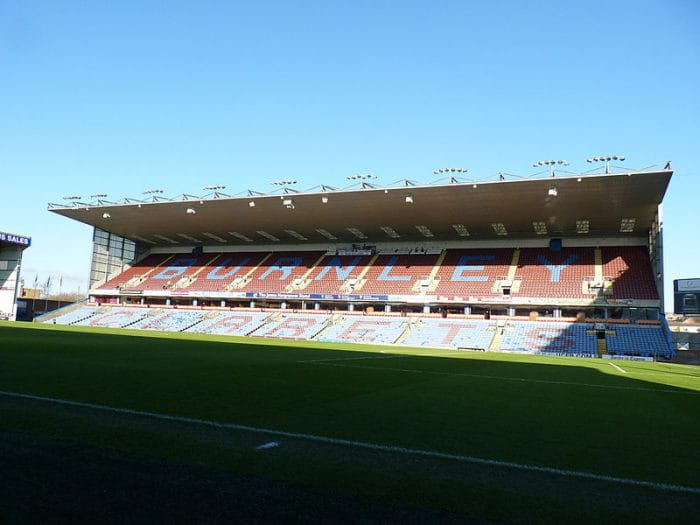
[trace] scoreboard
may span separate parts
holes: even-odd
[[[694,279],[680,279],[674,280],[674,313],[679,314],[700,314],[700,278]]]

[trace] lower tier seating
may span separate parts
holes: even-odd
[[[144,318],[149,313],[148,309],[141,308],[119,307],[102,308],[94,315],[86,319],[74,323],[75,325],[120,328],[126,327]]]
[[[595,357],[597,353],[596,339],[594,335],[588,333],[593,329],[593,325],[587,324],[572,324],[537,322],[522,322],[518,323],[511,323],[504,329],[499,348],[504,351],[519,352],[586,357]]]
[[[214,334],[237,335],[242,336],[247,335],[262,325],[267,318],[270,317],[270,313],[258,312],[219,312],[207,313],[206,318],[196,325],[186,330],[188,332]]]
[[[646,357],[662,356],[666,357],[670,357],[671,351],[660,327],[654,326],[616,326],[614,329],[614,335],[608,334],[606,338],[608,353],[614,355],[630,355]]]
[[[495,333],[495,323],[489,321],[446,319],[421,319],[411,326],[410,334],[402,341],[403,345],[449,348],[463,348],[485,350],[489,348]]]
[[[44,322],[47,323],[119,328],[124,327],[136,329],[253,336],[334,342],[397,344],[406,346],[485,350],[585,357],[597,357],[599,349],[594,326],[589,323],[509,320],[499,326],[494,321],[425,317],[394,317],[386,315],[363,315],[249,310],[225,311],[127,307],[89,307],[85,306]],[[671,357],[673,353],[661,326],[651,326],[608,324],[606,334],[606,341],[607,353],[614,356]]]
[[[182,331],[202,320],[206,312],[201,310],[156,310],[146,317],[129,326],[129,328],[148,330],[156,330],[177,332]]]
[[[98,311],[97,307],[83,306],[55,317],[49,321],[50,323],[68,325],[73,324],[86,319],[94,315]]]
[[[391,344],[396,342],[402,334],[408,321],[406,318],[374,316],[359,316],[347,315],[334,324],[330,326],[320,334],[318,339],[324,341],[384,344]]]
[[[322,330],[326,322],[329,320],[330,316],[323,314],[285,314],[274,316],[273,320],[269,321],[250,334],[256,336],[295,339],[310,340]]]

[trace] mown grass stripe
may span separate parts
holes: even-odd
[[[189,417],[172,415],[85,402],[81,402],[16,392],[0,391],[1,396],[17,398],[114,413],[144,417],[180,423],[200,425],[212,428],[243,431],[267,435],[297,439],[333,445],[343,446],[384,452],[446,460],[549,474],[567,477],[606,482],[624,485],[691,494],[700,494],[700,488],[696,487],[645,480],[639,480],[603,474],[553,467],[534,465],[429,450],[408,448],[398,446],[343,439],[319,435],[263,428],[233,423],[227,423]]]

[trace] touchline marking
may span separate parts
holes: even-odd
[[[700,391],[692,391],[665,389],[661,389],[638,387],[631,387],[615,385],[592,384],[587,383],[537,379],[473,374],[465,373],[454,373],[412,369],[396,368],[362,365],[340,364],[329,362],[315,362],[314,365],[332,366],[337,367],[376,370],[387,372],[400,372],[420,374],[461,377],[468,377],[480,379],[486,379],[521,382],[547,384],[577,386],[606,389],[639,391],[663,393],[671,393],[681,395],[700,396]]]
[[[696,487],[620,477],[583,471],[553,467],[534,465],[435,451],[335,438],[319,435],[262,428],[239,424],[218,422],[196,418],[123,408],[85,402],[81,402],[14,392],[0,391],[0,396],[18,398],[121,414],[132,415],[168,421],[206,426],[212,428],[245,431],[260,434],[298,439],[333,445],[339,445],[369,450],[415,456],[449,460],[467,463],[509,468],[525,471],[552,474],[567,477],[614,483],[625,485],[692,494],[700,494],[700,487]]]
[[[608,364],[621,372],[626,374],[627,372],[619,366],[613,363],[608,363]]]
[[[304,360],[296,361],[299,363],[318,363],[338,361],[364,360],[383,359],[391,359],[407,357],[403,355],[391,355],[389,356],[367,356],[359,357],[328,359],[324,359]]]

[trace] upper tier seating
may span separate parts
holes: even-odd
[[[521,277],[522,281],[517,296],[530,297],[575,298],[591,298],[591,294],[582,293],[582,283],[587,278],[592,279],[595,275],[595,253],[593,248],[563,248],[558,252],[554,252],[547,249],[529,249],[521,249],[516,277]]]
[[[409,335],[400,343],[404,345],[449,348],[464,348],[484,350],[488,349],[493,338],[495,323],[487,321],[455,319],[439,319],[427,318],[421,320],[412,326]]]
[[[145,280],[132,288],[139,290],[153,290],[170,289],[182,279],[193,275],[203,266],[210,262],[218,254],[212,254],[208,253],[197,257],[189,254],[177,254],[149,274]]]
[[[671,357],[671,350],[660,327],[656,326],[614,326],[615,335],[608,335],[606,338],[608,353],[615,355],[633,355],[646,357],[661,356]]]
[[[603,266],[603,277],[613,279],[613,297],[617,299],[629,299],[658,300],[658,294],[648,254],[646,248],[638,246],[630,247],[608,247],[602,248]]]
[[[380,255],[364,277],[368,280],[359,292],[364,294],[409,295],[416,293],[412,291],[414,286],[418,280],[428,278],[438,259],[439,254],[415,254],[411,255]]]
[[[261,326],[264,322],[272,314],[253,310],[249,312],[211,312],[207,314],[206,318],[196,325],[186,330],[188,332],[215,334],[237,335],[242,336],[247,335]]]
[[[403,332],[408,321],[407,318],[375,316],[364,316],[346,315],[338,322],[330,326],[321,333],[317,339],[323,341],[342,342],[388,344],[395,343]]]
[[[273,293],[286,293],[286,287],[293,283],[295,279],[303,277],[313,266],[324,252],[313,251],[315,252],[302,251],[300,252],[274,252],[251,275],[251,281],[241,289],[246,292]]]
[[[497,279],[506,277],[511,264],[514,250],[510,249],[474,249],[470,250],[448,250],[437,275],[440,281],[434,293],[440,295],[465,297],[474,296],[487,296],[500,295],[500,292],[492,293],[492,287]]]
[[[103,308],[95,315],[84,320],[74,323],[75,325],[86,326],[110,327],[117,328],[125,327],[138,321],[146,316],[150,310],[145,308],[115,307]]]
[[[199,310],[161,310],[155,315],[151,314],[143,319],[129,326],[129,328],[178,332],[182,331],[200,321],[204,316],[206,312]]]
[[[367,255],[351,255],[347,256],[327,255],[312,272],[309,276],[310,281],[308,285],[301,290],[300,293],[309,294],[338,294],[343,283],[349,279],[357,278],[368,264],[372,257]]]
[[[587,335],[587,330],[592,330],[594,325],[586,324],[568,324],[557,322],[509,322],[502,335],[500,345],[502,351],[537,353],[555,355],[562,355],[586,357],[594,357],[598,354],[595,335]]]
[[[265,324],[250,335],[258,336],[308,340],[312,338],[322,330],[326,322],[330,319],[330,315],[326,314],[290,314],[284,313],[279,318]]]
[[[368,269],[372,256],[336,256],[317,251],[281,252],[207,253],[197,257],[186,254],[152,255],[98,288],[105,289],[124,287],[134,278],[143,277],[143,282],[131,282],[127,288],[141,290],[180,290],[190,292],[224,292],[236,279],[247,276],[234,290],[239,292],[322,294],[353,293],[340,288],[349,279],[357,279],[364,272],[365,283],[356,293],[368,295],[420,295],[417,285],[420,280],[429,278],[440,256],[436,254],[380,254]],[[563,248],[559,253],[543,248],[522,248],[516,270],[509,275],[520,284],[512,289],[513,302],[520,298],[568,299],[593,300],[594,294],[584,293],[583,281],[596,277],[595,248]],[[439,281],[435,287],[428,281],[425,293],[429,295],[484,299],[503,296],[494,283],[508,277],[514,253],[513,249],[472,249],[468,250],[448,250],[434,277]],[[613,280],[614,299],[659,300],[646,248],[639,246],[602,248],[603,276]]]
[[[210,254],[214,257],[197,273],[196,278],[193,282],[184,288],[186,291],[222,291],[237,278],[245,276],[259,264],[268,256],[268,252],[251,252],[247,253],[232,253]]]
[[[128,269],[109,280],[104,284],[98,287],[98,289],[112,289],[120,287],[133,278],[138,277],[152,270],[157,266],[167,260],[172,255],[166,254],[153,254],[148,256]]]
[[[81,306],[81,307],[56,317],[47,321],[49,323],[69,325],[88,318],[97,312],[97,307],[85,306]]]

